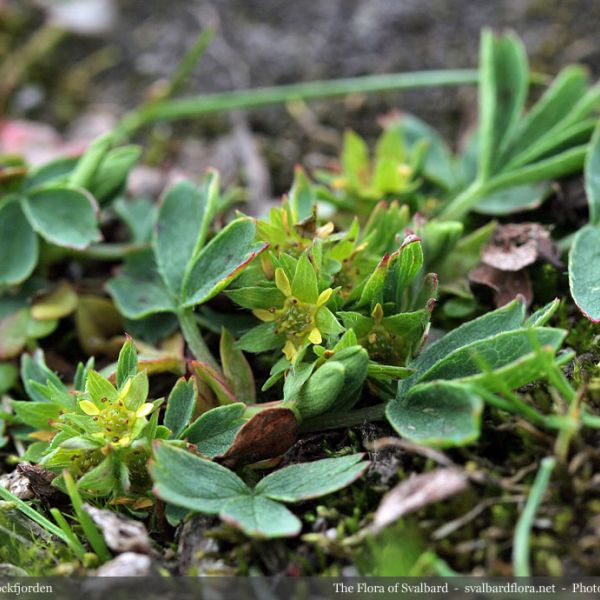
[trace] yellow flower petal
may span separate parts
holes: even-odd
[[[286,297],[290,297],[292,294],[291,285],[289,280],[282,268],[277,268],[275,272],[275,282],[277,287]]]
[[[83,400],[79,402],[80,409],[87,415],[94,416],[99,414],[100,412],[99,408],[94,404],[87,400]]]
[[[275,313],[268,310],[261,309],[257,309],[252,311],[255,316],[262,321],[269,322],[273,321],[277,318],[276,317]]]
[[[321,333],[317,327],[313,328],[308,337],[309,341],[314,344],[319,344],[322,342],[322,338]]]
[[[136,416],[139,417],[144,417],[151,413],[154,407],[152,403],[144,403],[136,412]]]
[[[296,358],[298,354],[298,350],[292,342],[288,340],[284,346],[283,351],[284,354],[289,361],[293,363]]]
[[[320,294],[317,300],[317,306],[322,306],[328,302],[333,292],[333,288],[328,288],[323,291]]]

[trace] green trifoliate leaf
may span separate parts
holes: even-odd
[[[260,538],[270,538],[295,536],[300,532],[302,525],[301,521],[283,505],[263,496],[254,496],[249,495],[236,498],[226,503],[220,512],[220,518],[240,529],[249,536]]]
[[[255,492],[275,500],[286,502],[298,502],[320,497],[339,490],[353,482],[363,474],[370,462],[362,460],[365,456],[360,453],[344,457],[325,459],[311,462],[292,465],[274,472],[260,481],[255,488]]]
[[[184,378],[180,378],[175,385],[168,397],[164,419],[164,425],[171,430],[171,437],[178,438],[183,431],[188,425],[193,413],[197,399],[197,394],[193,379],[187,380]]]
[[[246,421],[243,417],[246,409],[244,403],[236,403],[211,409],[203,414],[180,435],[197,446],[198,452],[210,458],[222,455],[230,448],[238,432]]]
[[[443,447],[461,446],[472,442],[479,437],[481,415],[483,408],[483,401],[473,390],[466,386],[451,382],[439,381],[415,386],[406,394],[399,396],[388,405],[386,412],[387,417],[394,429],[403,437],[422,445]]]
[[[199,251],[204,243],[218,194],[218,176],[212,174],[200,188],[188,181],[179,182],[168,190],[163,197],[159,211],[153,245],[159,271],[168,288],[176,295],[180,294],[184,278],[190,262]]]
[[[101,239],[101,234],[97,227],[97,207],[94,199],[89,193],[83,190],[64,187],[49,187],[30,192],[23,200],[23,207],[28,220],[34,230],[49,242],[61,246],[80,250]]]
[[[186,450],[180,449],[163,442],[154,444],[154,460],[150,465],[150,472],[155,483],[154,492],[160,498],[172,504],[193,510],[210,514],[218,514],[226,502],[242,496],[251,495],[251,490],[235,473],[215,463],[192,454]]]
[[[33,271],[37,263],[38,255],[38,238],[28,221],[17,199],[11,199],[0,204],[0,285],[14,285],[26,279]]]
[[[243,268],[252,262],[256,256],[266,249],[266,244],[254,242],[256,231],[255,223],[251,219],[243,218],[233,222],[226,227],[202,249],[193,261],[183,286],[182,303],[184,307],[190,307],[205,302],[216,295],[240,274]]]

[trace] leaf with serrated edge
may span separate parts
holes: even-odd
[[[569,256],[569,281],[571,294],[576,304],[586,318],[595,323],[600,322],[600,227],[589,224],[580,229],[575,236]]]
[[[427,346],[423,352],[413,361],[408,366],[415,369],[426,370],[453,351],[472,342],[489,337],[501,332],[519,328],[523,325],[525,318],[525,305],[519,300],[515,300],[499,309],[490,312],[478,318],[463,324],[450,332],[439,340]]]
[[[206,232],[205,222],[211,211],[210,206],[211,202],[209,197],[214,191],[212,186],[199,187],[188,181],[181,181],[166,191],[161,202],[153,242],[154,250],[159,271],[168,288],[175,294],[179,295],[188,264],[193,257],[199,241],[203,242]]]
[[[165,501],[175,505],[210,514],[218,514],[228,500],[252,494],[250,488],[234,473],[218,464],[197,456],[186,450],[174,447],[168,443],[158,442],[154,444],[154,457],[149,466],[150,472],[154,482],[154,494]]]
[[[283,505],[262,496],[244,496],[228,501],[219,513],[220,518],[226,522],[240,529],[249,536],[257,538],[270,538],[295,536],[300,532],[302,525],[301,521]]]
[[[224,454],[232,444],[238,432],[244,423],[243,416],[246,408],[243,403],[236,403],[211,409],[203,414],[182,433],[181,437],[196,445],[198,452],[210,458]]]
[[[479,396],[467,386],[451,382],[441,381],[414,386],[409,393],[390,402],[386,410],[386,415],[393,428],[403,437],[421,445],[437,447],[449,447],[466,445],[479,438],[481,413],[483,409],[483,402]]]
[[[86,190],[69,188],[49,187],[30,192],[23,202],[23,209],[33,229],[49,242],[61,246],[81,250],[86,248],[93,242],[97,242],[102,238],[97,225],[97,205],[92,196]]]
[[[256,257],[267,248],[268,244],[254,242],[256,228],[253,219],[243,218],[233,222],[226,227],[201,250],[194,261],[183,285],[182,302],[183,307],[191,307],[205,302],[216,295],[240,274],[244,267],[251,263]]]
[[[164,425],[171,430],[173,439],[179,437],[188,424],[190,420],[194,410],[197,398],[196,390],[192,379],[188,380],[184,378],[180,378],[175,385],[168,397],[164,420]]]
[[[14,285],[26,279],[32,272],[37,264],[38,254],[38,237],[27,220],[19,203],[15,200],[10,200],[0,205],[0,285]]]
[[[298,502],[326,495],[339,490],[345,487],[360,477],[369,465],[369,461],[363,461],[364,454],[359,453],[348,456],[318,460],[313,462],[297,464],[278,470],[261,480],[255,488],[255,492],[276,500],[287,502]]]

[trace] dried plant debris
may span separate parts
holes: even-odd
[[[375,514],[372,527],[375,532],[381,531],[385,527],[405,515],[418,510],[428,505],[445,499],[460,493],[466,489],[468,482],[468,478],[464,471],[454,468],[441,468],[419,475],[414,475],[399,484],[384,496]]]
[[[469,273],[469,280],[474,290],[481,286],[488,288],[492,291],[495,305],[499,307],[505,305],[519,295],[525,299],[527,306],[533,302],[533,291],[530,276],[526,269],[537,262],[546,262],[558,269],[563,269],[558,250],[547,229],[540,224],[532,223],[498,225],[494,231],[491,238],[482,250],[481,264]]]

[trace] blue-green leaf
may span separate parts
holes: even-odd
[[[400,395],[388,405],[386,412],[387,417],[394,429],[403,437],[421,445],[440,447],[462,446],[472,442],[479,437],[481,415],[483,408],[483,401],[470,387],[456,383],[440,381],[415,386],[406,394]]]

